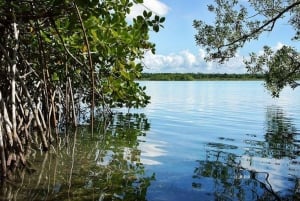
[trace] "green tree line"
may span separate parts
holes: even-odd
[[[202,73],[142,73],[140,80],[167,81],[187,81],[208,80],[262,80],[264,79],[264,75],[260,74],[237,74],[217,73],[212,73],[208,74]],[[300,75],[299,78],[300,80]]]

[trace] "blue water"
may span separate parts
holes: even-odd
[[[90,127],[83,125],[75,130],[70,130],[61,136],[48,153],[37,149],[30,149],[27,154],[30,160],[27,168],[17,169],[11,180],[0,183],[0,200],[73,201],[93,200],[102,201],[110,200],[137,201],[206,201],[216,200],[220,201],[284,200],[300,200],[300,88],[293,90],[286,87],[278,99],[273,99],[265,89],[262,81],[210,81],[166,82],[147,81],[139,83],[147,87],[147,92],[151,97],[151,104],[143,109],[133,110],[128,114],[126,109],[123,113],[116,113],[110,118],[96,117],[94,132],[92,133]]]
[[[277,199],[281,198],[294,199],[300,189],[300,89],[294,90],[287,88],[282,92],[280,98],[273,99],[260,81],[195,81],[181,82],[147,81],[140,84],[147,86],[147,92],[151,97],[151,104],[144,109],[138,111],[145,113],[150,122],[151,127],[146,136],[139,139],[144,142],[140,144],[141,154],[141,161],[145,166],[148,173],[155,173],[156,180],[152,182],[147,192],[147,200],[238,200]]]

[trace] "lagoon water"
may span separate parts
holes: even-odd
[[[280,98],[273,99],[266,90],[261,81],[200,81],[198,82],[142,82],[147,88],[147,92],[152,96],[151,103],[144,111],[151,124],[151,128],[143,139],[145,142],[140,145],[142,151],[141,158],[148,172],[155,172],[156,180],[152,182],[147,192],[147,200],[256,200],[260,199],[269,200],[287,199],[294,200],[297,194],[299,200],[300,185],[300,89],[293,90],[288,88],[283,91]]]
[[[300,200],[300,89],[284,89],[279,99],[273,99],[265,89],[262,81],[190,81],[186,82],[172,81],[165,82],[155,81],[144,81],[139,84],[147,86],[147,92],[151,97],[151,104],[144,109],[132,110],[132,114],[118,114],[111,120],[100,119],[93,135],[89,134],[89,129],[84,127],[61,139],[60,146],[49,153],[32,151],[31,156],[34,171],[23,173],[15,184],[7,183],[1,185],[1,200],[137,200],[160,201],[229,200]]]

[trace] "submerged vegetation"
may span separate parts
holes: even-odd
[[[34,201],[47,200],[59,200],[63,201],[68,200],[126,200],[130,201],[135,200],[146,200],[147,189],[155,178],[154,174],[146,174],[145,167],[141,161],[141,151],[139,145],[140,141],[138,138],[144,135],[150,127],[150,123],[144,114],[123,114],[117,113],[111,119],[100,117],[95,118],[95,124],[99,125],[95,129],[93,134],[88,126],[82,126],[76,129],[71,129],[67,132],[61,135],[60,140],[57,146],[49,151],[44,153],[37,150],[31,150],[28,154],[31,164],[29,167],[17,169],[14,181],[4,181],[0,188],[0,192],[1,200],[30,200]]]
[[[111,114],[111,107],[144,107],[149,101],[149,97],[145,93],[145,87],[141,87],[135,80],[140,77],[143,68],[142,64],[135,61],[143,58],[145,51],[155,51],[154,46],[149,40],[149,31],[158,31],[165,19],[146,11],[132,19],[127,18],[133,5],[142,3],[142,0],[101,1],[97,0],[86,1],[78,0],[69,1],[37,0],[16,1],[0,0],[0,139],[0,149],[1,175],[5,177],[17,167],[27,164],[26,153],[33,147],[39,147],[43,150],[49,150],[52,143],[58,140],[59,130],[68,125],[77,126],[79,117],[83,106],[89,107],[91,129],[94,128],[94,114],[95,108],[100,108],[102,114]]]

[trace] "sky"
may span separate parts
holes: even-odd
[[[262,35],[258,40],[246,44],[245,47],[239,50],[236,56],[224,64],[219,64],[215,62],[207,62],[204,60],[205,54],[203,47],[197,46],[194,37],[196,32],[192,25],[194,20],[197,19],[203,20],[206,22],[213,22],[214,18],[213,14],[207,11],[207,5],[214,2],[210,0],[144,0],[143,6],[134,6],[131,13],[133,16],[141,13],[144,9],[148,9],[157,14],[166,17],[164,28],[157,33],[152,31],[150,34],[150,41],[156,44],[156,54],[154,55],[149,52],[147,52],[143,61],[145,67],[144,72],[154,73],[171,72],[185,73],[189,72],[198,73],[246,73],[246,70],[242,60],[248,57],[250,52],[261,52],[264,45],[268,45],[274,49],[278,49],[284,44],[295,46],[295,43],[290,40],[295,32],[286,22],[280,21],[272,32]]]

